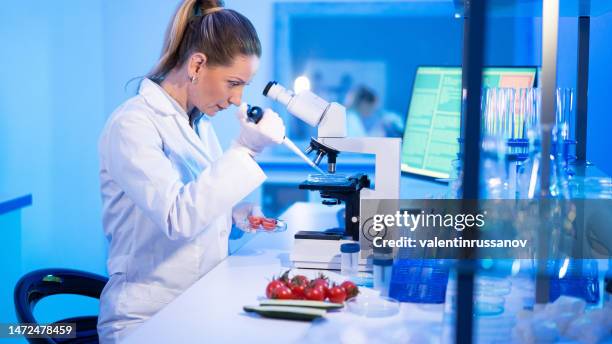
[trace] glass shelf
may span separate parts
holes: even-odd
[[[542,17],[542,0],[485,0],[487,4],[487,16],[494,17]],[[559,5],[559,15],[562,17],[571,17],[586,16],[597,17],[608,13],[612,13],[612,1],[604,0],[560,0]],[[454,4],[457,14],[464,15],[464,4],[470,0],[448,0]]]

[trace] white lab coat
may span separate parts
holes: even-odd
[[[231,226],[231,210],[238,202],[264,182],[265,174],[244,148],[234,147],[223,153],[209,119],[204,114],[191,129],[186,112],[160,86],[144,78],[138,94],[121,105],[109,118],[99,142],[101,191],[103,203],[103,227],[110,244],[107,267],[110,278],[101,295],[98,331],[102,343],[114,343],[124,338],[138,325],[150,317],[188,288],[227,256],[228,239]]]

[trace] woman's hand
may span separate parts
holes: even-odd
[[[250,151],[252,156],[261,153],[262,150],[268,146],[282,143],[285,137],[285,127],[283,122],[279,115],[270,109],[266,109],[260,121],[256,124],[248,120],[247,113],[247,104],[243,103],[239,108],[236,115],[240,123],[241,129],[239,136],[236,141],[237,144],[246,148]]]
[[[252,203],[244,202],[240,203],[233,208],[232,218],[234,223],[237,228],[245,232],[255,232],[256,230],[249,225],[248,216],[254,216],[263,217],[264,215],[259,205]]]

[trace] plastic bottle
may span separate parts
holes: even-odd
[[[380,296],[389,296],[389,291],[392,274],[393,258],[374,258],[372,262],[373,262],[373,285],[374,289],[380,291]]]
[[[354,278],[358,275],[360,244],[355,242],[356,243],[347,243],[341,244],[340,248],[341,252],[341,274],[350,278]]]

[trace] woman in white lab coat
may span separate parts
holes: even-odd
[[[254,28],[248,19],[235,11],[223,8],[221,1],[185,0],[180,6],[169,28],[161,59],[150,75],[142,81],[138,95],[126,101],[109,118],[99,142],[101,191],[103,203],[103,227],[109,241],[108,270],[110,278],[101,295],[98,331],[102,343],[111,343],[119,341],[197,281],[227,256],[228,238],[232,223],[251,214],[257,207],[238,203],[264,181],[265,175],[252,157],[268,145],[281,143],[285,134],[285,128],[279,115],[267,109],[258,125],[246,120],[246,105],[240,106],[237,113],[241,127],[240,135],[224,153],[208,118],[232,104],[240,105],[243,88],[252,78],[257,68],[261,51],[260,43]],[[211,309],[202,312],[215,312]]]

